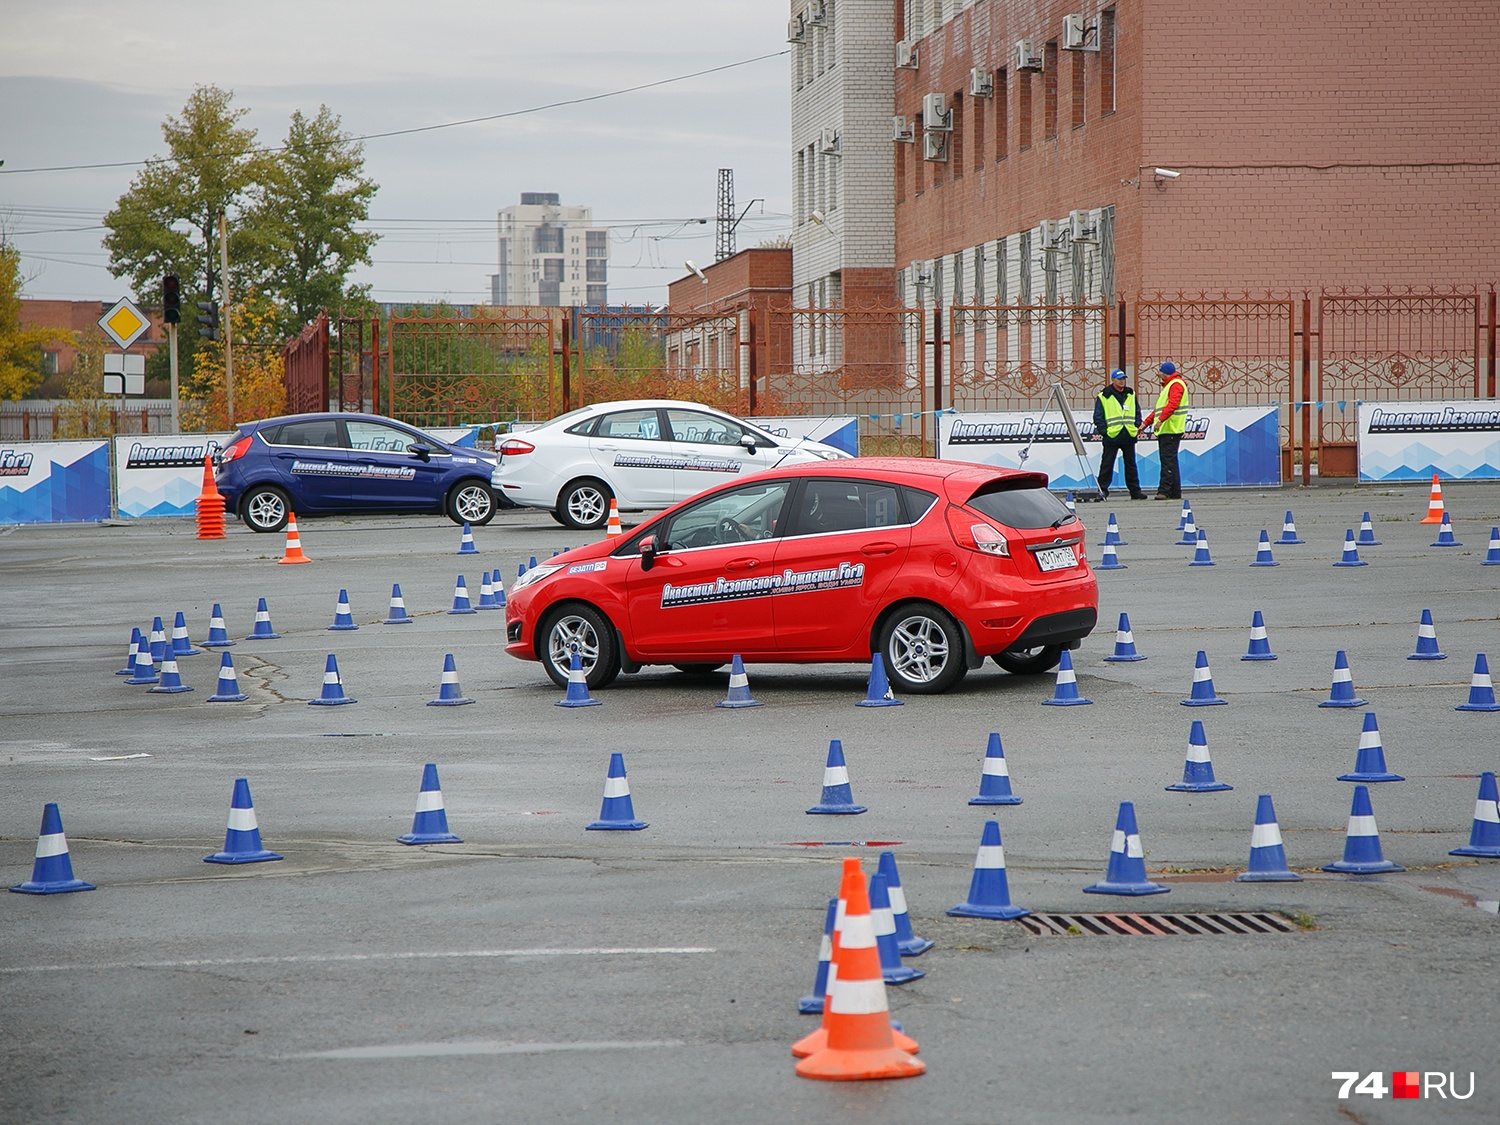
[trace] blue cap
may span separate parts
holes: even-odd
[[[1168,376],[1176,374],[1177,370],[1174,363],[1170,360],[1161,364],[1159,368],[1160,373]]]
[[[1126,373],[1121,369],[1116,368],[1110,374],[1110,379],[1126,379]]]

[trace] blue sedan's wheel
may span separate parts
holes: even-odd
[[[282,530],[288,524],[290,509],[288,497],[281,489],[270,486],[255,486],[247,492],[241,506],[242,518],[246,525],[256,532],[270,533]]]
[[[446,507],[449,518],[456,524],[468,523],[474,526],[481,526],[491,521],[497,507],[494,495],[489,486],[479,481],[471,480],[462,482],[451,491],[447,499]]]

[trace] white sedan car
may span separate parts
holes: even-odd
[[[669,400],[631,400],[596,404],[563,414],[533,429],[514,434],[497,443],[498,462],[491,479],[494,491],[515,504],[548,510],[561,525],[580,530],[596,529],[606,524],[611,497],[622,511],[658,511],[716,484],[780,465],[848,458],[844,451],[815,441],[774,436],[755,425],[700,404]]]

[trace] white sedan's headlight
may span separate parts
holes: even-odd
[[[561,565],[552,565],[540,564],[529,569],[515,581],[512,587],[512,592],[541,581],[562,569]]]

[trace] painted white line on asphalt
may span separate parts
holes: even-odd
[[[480,1041],[445,1043],[414,1043],[345,1048],[283,1056],[283,1059],[379,1060],[449,1056],[498,1055],[577,1051],[644,1049],[687,1046],[683,1040],[660,1041],[623,1041],[514,1043],[493,1041]]]
[[[573,956],[686,955],[716,953],[716,949],[709,947],[591,947],[587,948],[530,948],[448,951],[393,951],[380,953],[270,956],[142,962],[112,962],[89,964],[61,964],[15,967],[0,967],[0,976],[31,973],[99,971],[125,969],[182,969],[264,965],[345,963],[478,958],[527,958]]]

